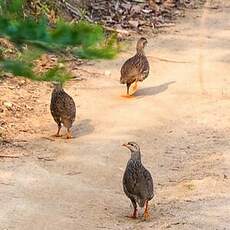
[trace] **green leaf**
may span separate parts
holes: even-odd
[[[4,71],[8,71],[18,76],[23,76],[34,80],[55,81],[63,82],[70,79],[70,74],[65,69],[56,67],[40,75],[35,75],[32,69],[33,67],[33,61],[39,57],[43,53],[48,51],[59,54],[61,53],[65,53],[67,49],[71,51],[73,55],[77,55],[82,58],[93,59],[97,59],[101,58],[106,59],[110,59],[114,57],[118,51],[116,36],[113,35],[106,38],[103,28],[99,25],[83,21],[76,23],[69,23],[60,20],[53,28],[50,28],[46,17],[42,17],[35,20],[29,17],[24,18],[23,14],[24,0],[0,0],[0,36],[7,38],[16,45],[16,47],[22,52],[18,56],[18,60],[0,60],[0,65]],[[29,49],[23,49],[24,45],[28,45]]]
[[[69,73],[63,68],[55,67],[49,70],[40,77],[40,80],[47,81],[51,81],[60,82],[62,84],[66,81],[71,79],[71,77],[70,73]]]
[[[2,69],[6,72],[8,72],[12,73],[17,76],[22,76],[30,78],[34,78],[34,76],[33,72],[31,68],[31,66],[24,62],[16,60],[2,60],[4,61],[0,61],[0,65]]]

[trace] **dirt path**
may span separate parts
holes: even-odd
[[[47,105],[47,111],[35,121],[29,121],[38,126],[42,133],[28,135],[27,139],[29,143],[26,147],[30,154],[18,159],[5,159],[0,161],[0,190],[1,196],[0,229],[35,230],[45,229],[49,230],[104,229],[177,229],[208,229],[230,229],[230,188],[229,184],[230,172],[230,160],[229,156],[230,142],[230,106],[229,101],[230,93],[229,80],[230,64],[230,23],[229,19],[230,4],[219,0],[217,9],[206,8],[189,13],[182,23],[155,38],[149,39],[149,45],[146,51],[151,63],[150,77],[140,87],[135,98],[126,100],[119,97],[126,89],[119,84],[119,70],[121,65],[130,54],[124,52],[117,60],[99,62],[93,67],[89,67],[89,71],[102,72],[106,71],[106,75],[89,79],[78,84],[72,83],[65,88],[76,100],[78,107],[77,126],[74,131],[76,138],[70,141],[59,139],[52,141],[42,138],[56,131],[56,127],[48,111],[49,99],[45,93],[39,100]],[[151,204],[151,220],[144,222],[141,218],[137,220],[130,220],[124,217],[132,211],[129,200],[123,194],[121,181],[123,172],[130,155],[128,151],[120,147],[122,143],[132,140],[137,141],[142,148],[143,162],[153,175],[156,189],[156,198]],[[153,57],[160,57],[168,60],[160,60]],[[135,48],[133,44],[129,52]]]

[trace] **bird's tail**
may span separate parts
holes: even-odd
[[[138,199],[137,202],[140,207],[143,208],[145,204],[145,199]]]

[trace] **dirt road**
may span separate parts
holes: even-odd
[[[210,8],[207,4],[204,9],[189,12],[183,22],[161,34],[150,39],[146,53],[151,63],[151,71],[149,76],[132,99],[125,99],[119,96],[125,92],[125,87],[119,84],[119,69],[124,60],[130,56],[135,47],[135,43],[128,49],[130,53],[124,52],[115,60],[98,62],[87,70],[106,74],[100,77],[93,77],[79,83],[71,82],[65,88],[75,99],[78,106],[78,116],[74,133],[76,138],[69,141],[62,139],[48,140],[43,138],[56,132],[56,127],[49,113],[49,99],[46,93],[40,97],[40,102],[46,105],[46,110],[35,120],[28,118],[28,122],[38,127],[39,133],[19,137],[27,138],[27,155],[17,159],[5,159],[0,161],[0,190],[1,196],[0,229],[35,230],[45,229],[49,230],[130,229],[177,229],[198,229],[217,230],[230,229],[230,159],[229,155],[230,139],[230,83],[229,75],[230,69],[230,23],[229,19],[230,11],[229,1],[217,1],[218,8]],[[132,210],[130,202],[123,193],[121,179],[130,153],[120,145],[131,140],[138,142],[142,148],[143,162],[152,173],[155,183],[155,198],[151,203],[151,217],[149,221],[143,221],[141,217],[142,211],[139,212],[140,217],[137,221],[125,218]]]

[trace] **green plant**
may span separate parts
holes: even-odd
[[[52,52],[58,54],[65,52],[67,49],[71,50],[72,54],[82,58],[92,59],[105,58],[113,58],[117,52],[116,36],[114,35],[106,37],[104,32],[101,26],[83,21],[76,23],[70,23],[59,20],[54,27],[51,28],[46,17],[41,17],[36,20],[31,17],[24,17],[23,11],[24,7],[24,0],[0,0],[0,36],[8,39],[13,42],[19,51],[20,51],[16,60],[4,59],[0,59],[0,66],[5,71],[11,72],[16,75],[30,78],[36,80],[44,80],[48,81],[55,80],[65,81],[64,75],[68,76],[66,80],[70,77],[63,68],[56,67],[47,72],[47,74],[42,76],[37,76],[33,71],[33,61],[45,52]],[[29,47],[29,49],[24,49],[25,45]]]

